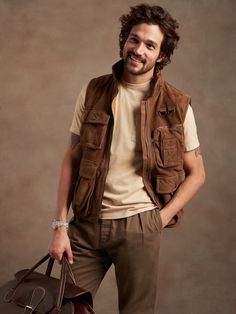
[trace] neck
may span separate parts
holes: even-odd
[[[122,78],[125,81],[132,84],[141,84],[150,81],[153,75],[153,70],[152,72],[148,72],[143,74],[137,75],[132,74],[124,70]]]

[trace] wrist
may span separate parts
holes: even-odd
[[[61,238],[60,237],[68,236],[68,232],[67,232],[66,228],[56,228],[58,229],[52,230],[54,236]]]
[[[54,219],[51,224],[52,229],[57,230],[63,230],[67,231],[68,229],[68,223],[64,220],[58,220]]]

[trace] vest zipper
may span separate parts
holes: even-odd
[[[148,109],[147,107],[148,101],[145,101],[145,129],[144,127],[145,133],[145,142],[147,150],[147,165],[148,166],[148,162],[150,160],[151,162],[151,155],[149,151],[148,137],[147,133],[148,117],[147,113]],[[148,179],[150,179],[150,172],[149,167],[148,167],[147,168],[148,172]]]
[[[147,154],[146,168],[147,174],[147,180],[146,185],[144,180],[144,184],[148,192],[150,189],[149,195],[150,195],[153,202],[160,208],[160,205],[154,192],[151,183],[151,170],[153,166],[153,156],[151,150],[151,145],[148,139],[148,129],[151,129],[147,127],[149,123],[148,119],[148,100],[146,100],[145,102],[144,100],[145,117],[144,136]]]

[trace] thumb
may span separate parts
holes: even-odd
[[[73,256],[72,251],[70,245],[68,248],[67,246],[66,252],[68,260],[69,263],[72,264],[73,264]]]

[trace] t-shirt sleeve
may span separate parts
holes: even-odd
[[[200,146],[199,139],[198,141],[197,129],[196,125],[193,111],[191,105],[189,105],[187,111],[183,126],[184,126],[184,130],[185,146],[186,152],[189,151],[193,150]]]
[[[85,99],[87,87],[87,83],[86,85],[84,85],[80,92],[76,102],[73,119],[72,118],[72,123],[70,128],[70,132],[80,135],[80,129],[81,129],[83,113],[85,108]]]

